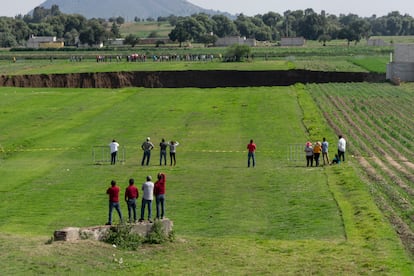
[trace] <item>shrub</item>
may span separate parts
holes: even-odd
[[[144,240],[140,235],[133,233],[131,233],[131,227],[133,226],[123,224],[119,225],[110,227],[109,231],[106,234],[103,239],[104,242],[109,243],[115,245],[120,248],[130,250],[135,250],[139,247],[138,246],[142,244]]]

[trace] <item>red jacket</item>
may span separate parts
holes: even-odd
[[[120,190],[118,186],[110,186],[112,187],[108,188],[106,193],[109,195],[109,201],[112,202],[116,203],[119,202],[119,192]]]
[[[155,182],[154,187],[154,194],[155,196],[165,194],[165,190],[166,178],[165,174],[161,173],[161,178]]]
[[[139,192],[136,186],[134,185],[130,185],[126,188],[125,193],[125,197],[126,201],[128,199],[137,199],[139,196]]]

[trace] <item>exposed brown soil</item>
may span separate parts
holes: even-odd
[[[194,87],[205,88],[228,87],[271,86],[285,86],[297,83],[317,83],[340,82],[385,82],[385,74],[354,72],[328,72],[299,70],[277,71],[232,71],[224,70],[222,71],[172,71],[118,72],[96,73],[52,74],[0,76],[0,86],[9,87],[50,87],[73,88],[111,88],[134,87],[159,88],[171,88]]]

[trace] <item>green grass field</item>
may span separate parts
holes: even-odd
[[[197,89],[152,89],[132,88],[115,90],[91,89],[36,89],[0,88],[0,210],[0,260],[5,275],[52,274],[104,275],[109,273],[120,274],[203,275],[207,274],[304,275],[410,275],[414,273],[414,264],[389,222],[376,205],[367,184],[361,179],[357,162],[352,160],[336,167],[305,168],[304,161],[294,162],[286,160],[289,144],[299,144],[326,136],[334,150],[336,135],[329,127],[305,86],[298,85],[289,87]],[[125,189],[129,178],[134,177],[139,186],[147,174],[154,176],[160,171],[167,173],[167,217],[174,221],[175,242],[162,245],[144,246],[134,251],[122,251],[100,242],[84,241],[73,243],[56,242],[46,244],[55,230],[70,226],[80,227],[104,224],[107,218],[107,197],[104,192],[113,178]],[[151,167],[140,167],[142,153],[139,147],[147,135],[157,144],[161,138],[179,140],[176,167],[158,167],[158,148],[153,151]],[[114,137],[126,148],[126,163],[113,166],[93,163],[92,146],[106,146]],[[257,167],[248,169],[246,145],[252,137],[258,145]]]

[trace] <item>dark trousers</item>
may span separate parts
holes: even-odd
[[[338,158],[340,161],[342,156],[342,161],[345,161],[345,152],[338,150]]]
[[[166,165],[166,152],[165,150],[161,150],[160,155],[160,167],[162,164],[162,160],[164,160],[164,165]]]
[[[173,160],[174,162],[174,167],[176,164],[176,157],[175,152],[170,152],[170,165],[173,165]]]
[[[111,155],[111,164],[115,164],[116,162],[117,152],[115,151],[116,152],[112,152]]]
[[[312,168],[313,164],[313,156],[306,156],[307,163],[307,167],[311,166]]]
[[[150,161],[151,153],[151,151],[149,150],[144,150],[144,152],[142,160],[141,165],[144,165],[146,159],[146,165],[148,166]]]

